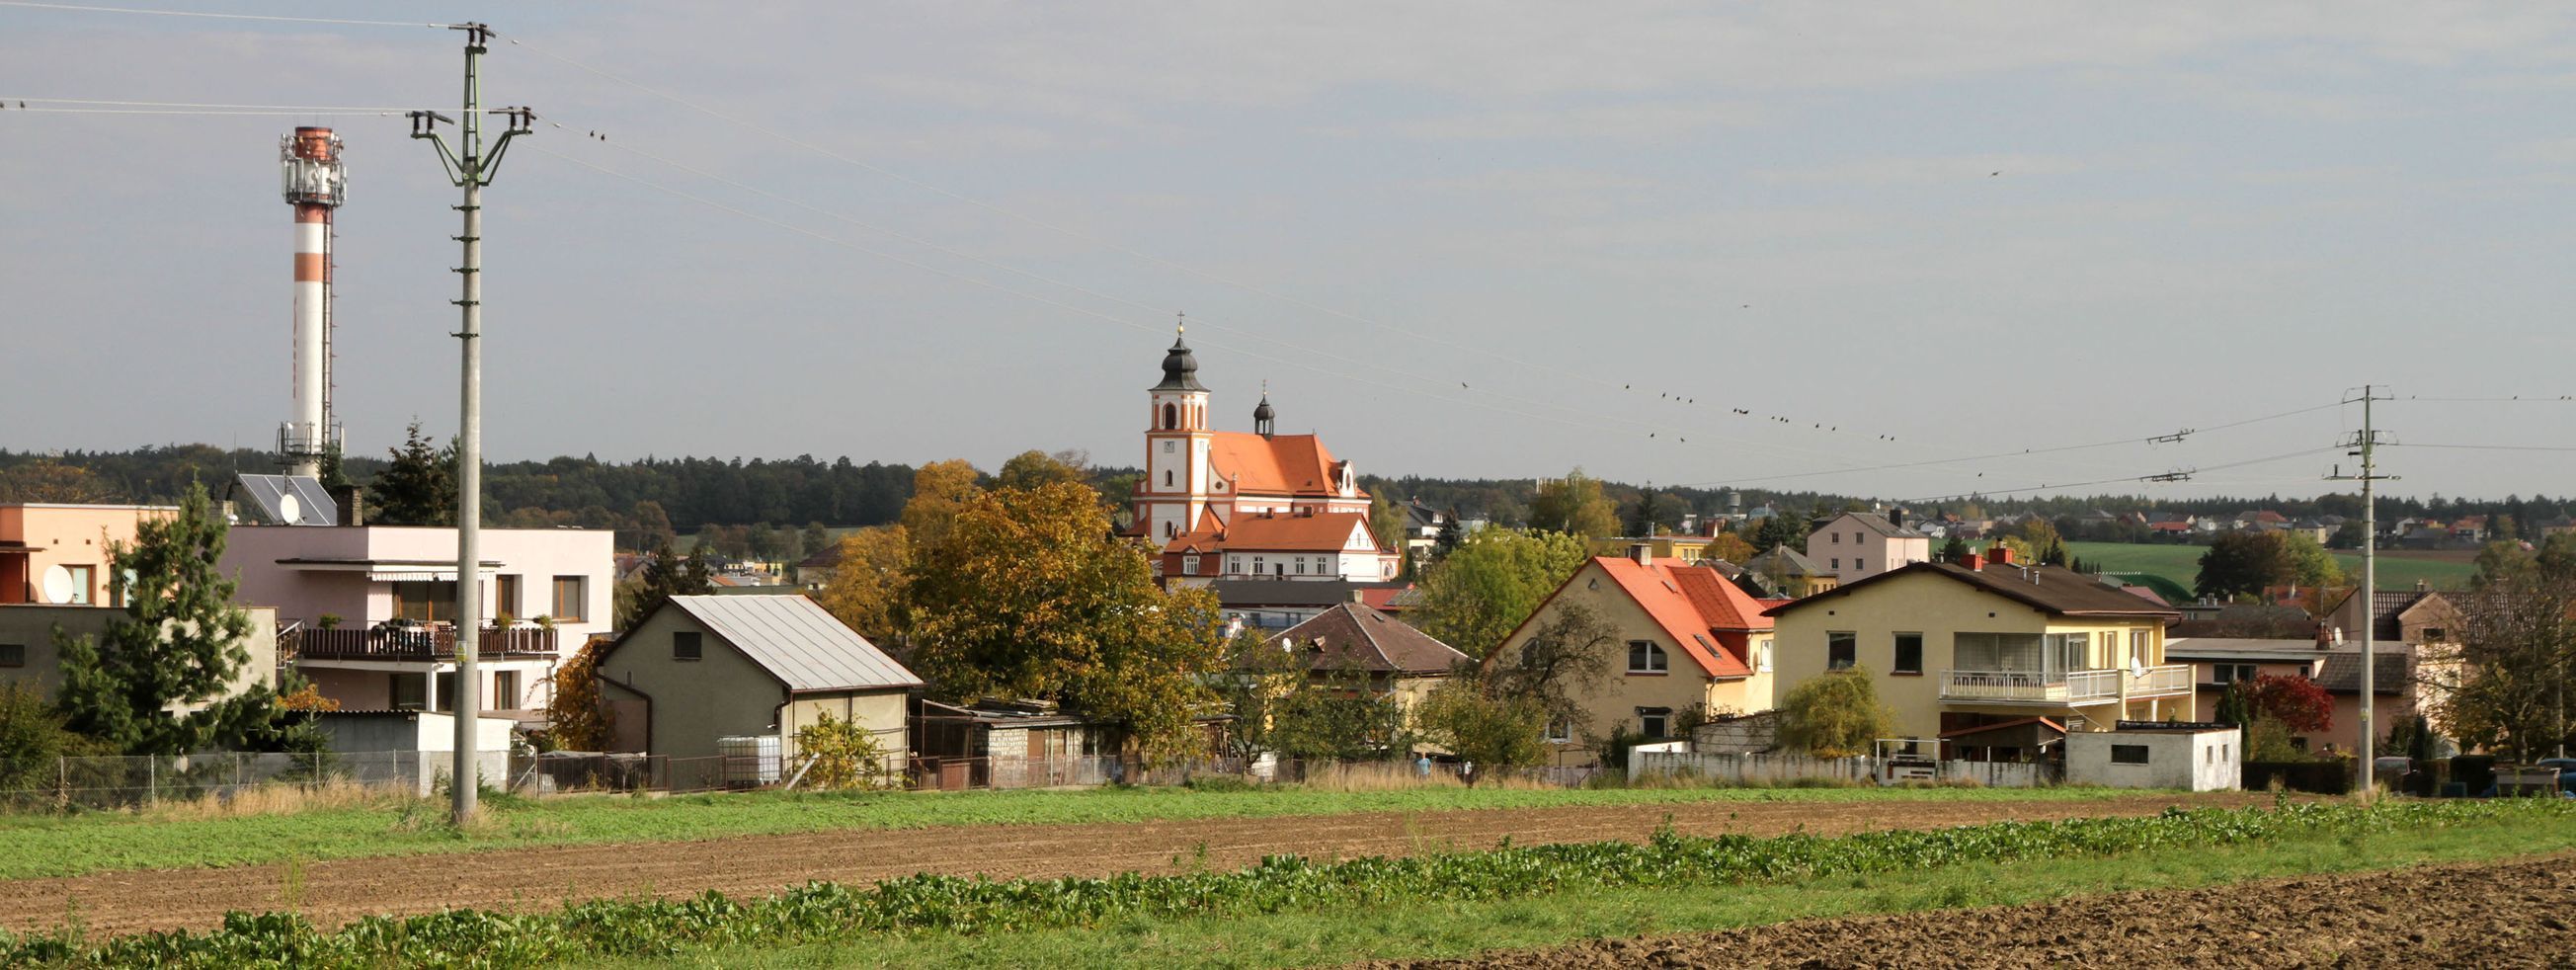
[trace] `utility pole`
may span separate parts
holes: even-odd
[[[2380,476],[2375,473],[2374,451],[2378,442],[2372,420],[2372,402],[2392,399],[2375,393],[2374,385],[2365,385],[2358,400],[2363,409],[2362,428],[2350,445],[2361,462],[2358,476],[2332,475],[2329,480],[2359,480],[2364,508],[2364,541],[2361,585],[2353,595],[2360,602],[2359,662],[2360,666],[2359,733],[2359,789],[2365,800],[2374,796],[2375,752],[2375,677],[2374,644],[2376,616],[2375,556],[2377,537],[2373,482],[2380,480],[2396,480],[2398,476]]]
[[[453,335],[461,340],[460,430],[458,447],[456,688],[454,701],[455,751],[450,781],[453,820],[462,826],[475,813],[479,792],[477,737],[480,708],[478,655],[481,620],[480,559],[481,383],[480,325],[481,321],[481,188],[490,183],[512,137],[532,133],[533,112],[523,107],[500,110],[508,125],[486,154],[482,131],[478,67],[493,32],[483,23],[452,25],[467,34],[462,110],[457,120],[429,111],[410,111],[413,138],[431,140],[452,183],[463,190],[461,236],[462,264],[454,269],[461,277],[461,329]],[[459,126],[458,143],[453,147],[435,131],[441,121]]]

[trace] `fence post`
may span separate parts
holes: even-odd
[[[68,784],[68,756],[58,756],[58,784],[57,801],[58,811],[68,813],[70,798],[70,792]]]
[[[157,756],[147,756],[147,793],[146,802],[147,806],[157,806]]]

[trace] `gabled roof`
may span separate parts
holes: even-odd
[[[1333,474],[1337,463],[1315,434],[1265,436],[1242,432],[1211,432],[1209,462],[1216,478],[1230,482],[1231,494],[1314,496],[1338,495]]]
[[[924,686],[919,678],[803,595],[672,596],[660,610],[681,609],[707,630],[779,679],[792,692]],[[609,653],[623,646],[627,638],[622,637]]]
[[[2057,615],[2179,618],[2180,612],[2101,583],[2089,576],[2059,567],[2046,566],[1990,565],[1979,571],[1948,562],[1918,562],[1871,576],[1769,610],[1771,617],[1823,601],[1848,596],[1902,576],[1936,575],[1982,591],[2012,599]]]
[[[1272,607],[1323,606],[1349,602],[1354,591],[1399,590],[1408,585],[1401,582],[1355,582],[1334,578],[1284,579],[1280,578],[1230,579],[1219,578],[1207,585],[1218,596],[1221,607],[1232,609]]]
[[[1770,551],[1749,559],[1744,565],[1745,570],[1767,577],[1772,571],[1772,564],[1776,561],[1783,564],[1782,573],[1791,576],[1832,576],[1831,572],[1821,568],[1812,559],[1793,549],[1781,544]]]
[[[1847,519],[1853,519],[1863,528],[1887,538],[1927,538],[1924,534],[1910,527],[1898,526],[1881,515],[1859,512],[1847,512],[1828,521],[1838,522]]]
[[[1713,636],[1718,629],[1743,630],[1749,628],[1738,625],[1720,626],[1717,618],[1704,615],[1683,584],[1691,581],[1678,575],[1697,571],[1720,585],[1725,585],[1714,571],[1666,559],[1650,566],[1622,557],[1594,557],[1590,565],[1603,571],[1632,601],[1636,602],[1709,677],[1743,678],[1753,673],[1742,658],[1730,652]],[[1705,589],[1702,597],[1722,595]],[[1584,574],[1579,570],[1569,584]],[[1731,625],[1737,618],[1726,618]]]
[[[1354,669],[1371,673],[1444,674],[1469,657],[1407,624],[1365,606],[1345,602],[1267,639],[1266,644],[1283,644],[1303,650],[1321,641],[1315,667]]]
[[[2169,637],[2165,643],[2165,656],[2169,662],[2184,660],[2243,661],[2267,660],[2284,661],[2313,661],[2325,655],[2312,639],[2216,637]]]
[[[1335,552],[1348,548],[1355,533],[1368,529],[1367,516],[1359,513],[1317,513],[1310,515],[1239,515],[1220,534],[1223,546],[1230,549]]]
[[[2355,650],[2330,652],[2324,655],[2324,663],[2314,680],[2330,692],[2356,694],[2360,693],[2361,666],[2359,652]],[[2410,679],[2409,658],[2405,653],[2393,652],[2374,652],[2373,658],[2373,694],[2378,695],[2400,695],[2405,693]]]

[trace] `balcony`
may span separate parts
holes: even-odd
[[[456,633],[450,626],[325,630],[304,628],[292,634],[291,643],[282,644],[281,656],[291,653],[298,660],[328,661],[453,662],[456,654]],[[492,659],[552,659],[557,656],[555,630],[532,627],[515,627],[507,629],[483,629],[478,639],[478,657]]]
[[[1944,671],[1941,699],[1971,702],[2075,706],[2119,701],[2125,679],[2128,697],[2135,699],[2185,695],[2193,692],[2191,665],[2168,665],[2135,671],[2116,669],[2064,671]]]

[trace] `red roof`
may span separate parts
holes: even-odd
[[[1734,588],[1709,568],[1666,559],[1648,567],[1625,557],[1595,557],[1590,562],[1602,570],[1668,634],[1710,677],[1745,678],[1753,673],[1743,660],[1719,646],[1711,634],[1717,629],[1736,630],[1757,629],[1743,625],[1743,615],[1759,615],[1758,607],[1738,589],[1735,594],[1743,603],[1729,602],[1723,593],[1690,577],[1690,573],[1701,573],[1730,591]],[[1704,603],[1712,609],[1734,615],[1714,616],[1701,610]],[[1698,596],[1684,590],[1697,588]],[[1759,629],[1770,629],[1767,621]]]
[[[1209,553],[1224,550],[1310,552],[1338,552],[1347,549],[1354,532],[1367,529],[1367,517],[1359,513],[1317,513],[1309,515],[1238,515],[1231,524],[1218,518],[1210,508],[1192,531],[1175,537],[1163,547],[1166,553],[1192,552]]]
[[[1217,479],[1231,482],[1232,493],[1321,497],[1338,495],[1333,474],[1336,461],[1315,434],[1265,436],[1240,432],[1215,432],[1211,434],[1210,463]]]

